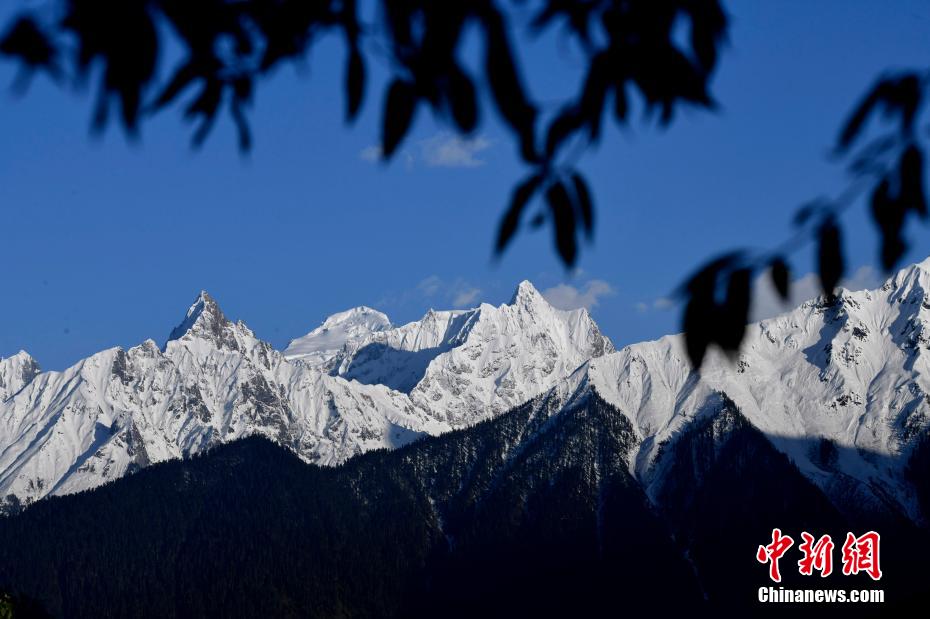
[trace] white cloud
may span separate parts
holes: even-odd
[[[670,309],[675,306],[675,301],[668,297],[660,297],[650,302],[639,302],[635,304],[636,310],[641,313],[645,313],[651,310],[657,310],[661,311]]]
[[[382,148],[378,145],[372,145],[360,150],[359,156],[361,160],[374,163],[380,160],[382,156]]]
[[[812,272],[792,281],[790,288],[790,299],[783,302],[772,285],[770,277],[768,272],[763,272],[757,279],[753,288],[753,295],[750,314],[750,321],[754,322],[775,316],[785,312],[821,294],[819,278],[816,274]],[[858,269],[851,275],[840,282],[841,286],[851,290],[858,290],[876,288],[881,284],[881,276],[872,266],[864,265]]]
[[[416,289],[417,295],[430,302],[447,303],[451,304],[453,308],[473,307],[483,290],[460,278],[447,282],[437,275],[432,275],[418,282]]]
[[[583,286],[577,287],[562,283],[542,291],[542,294],[550,304],[557,308],[565,310],[570,309],[575,309],[583,307],[589,310],[597,306],[601,298],[615,294],[613,287],[605,281],[596,279],[590,279]]]
[[[434,167],[467,168],[480,166],[485,164],[484,160],[478,158],[477,155],[491,146],[491,141],[481,135],[473,138],[462,138],[449,132],[441,132],[433,136],[420,141],[419,145],[421,158],[427,166]]]
[[[465,285],[455,293],[452,302],[453,307],[458,308],[472,306],[478,298],[482,290]]]
[[[443,283],[440,277],[436,275],[432,275],[419,282],[416,288],[426,298],[435,297],[442,287]]]
[[[665,297],[660,297],[653,302],[653,308],[659,310],[664,310],[669,309],[673,307],[675,303],[671,298]]]
[[[447,131],[443,131],[431,137],[420,140],[411,150],[400,150],[395,158],[402,161],[404,168],[409,171],[419,162],[429,167],[466,168],[478,167],[487,163],[477,155],[492,146],[492,141],[482,135],[471,138],[463,138]],[[371,163],[376,163],[382,160],[382,149],[380,145],[371,145],[359,151],[359,159]]]
[[[418,142],[415,147],[416,154],[410,150],[400,150],[395,157],[402,162],[405,170],[412,170],[418,161],[432,168],[476,168],[486,163],[477,155],[491,147],[491,140],[481,135],[470,138],[462,138],[448,131],[441,131],[435,135]],[[373,144],[362,149],[358,154],[359,159],[373,164],[382,160],[381,144]]]

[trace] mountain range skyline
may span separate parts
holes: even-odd
[[[217,445],[259,433],[294,451],[306,462],[335,466],[368,450],[401,447],[418,439],[476,425],[541,397],[552,414],[593,393],[627,418],[637,439],[627,467],[649,495],[662,486],[665,446],[709,410],[719,411],[718,395],[729,401],[810,479],[845,509],[861,505],[886,505],[918,522],[924,517],[906,472],[907,456],[927,433],[930,395],[926,351],[930,346],[930,259],[899,271],[877,290],[840,291],[834,300],[813,299],[780,316],[751,325],[738,360],[713,354],[698,375],[690,368],[679,334],[616,349],[585,310],[564,311],[553,308],[528,280],[519,285],[509,303],[466,310],[429,311],[421,320],[394,327],[384,315],[363,307],[337,314],[281,352],[256,337],[243,321],[229,321],[210,294],[202,292],[162,346],[150,339],[133,348],[107,348],[63,372],[40,372],[33,359],[23,354],[0,361],[0,381],[8,395],[0,404],[0,492],[8,504],[92,488],[157,462],[197,454]],[[835,456],[826,458],[810,445],[818,441]]]

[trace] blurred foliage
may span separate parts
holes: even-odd
[[[342,36],[346,49],[345,82],[346,119],[351,122],[359,115],[368,90],[367,68],[377,55],[391,75],[383,97],[381,148],[386,160],[396,153],[423,108],[464,136],[474,133],[487,109],[494,109],[510,129],[531,175],[516,190],[497,237],[496,252],[501,254],[513,237],[529,204],[538,196],[542,205],[535,223],[551,220],[557,252],[568,268],[576,263],[580,234],[590,238],[594,227],[593,202],[586,182],[564,151],[569,143],[589,144],[599,140],[605,108],[613,98],[611,115],[620,126],[629,122],[631,94],[638,93],[647,112],[657,112],[661,124],[669,124],[678,105],[714,106],[707,88],[728,23],[718,0],[446,0],[438,3],[425,0],[224,0],[56,0],[53,9],[27,9],[16,17],[0,40],[0,53],[19,60],[26,72],[44,71],[60,82],[71,72],[77,82],[95,81],[97,100],[92,126],[102,131],[115,109],[125,130],[134,135],[145,117],[183,100],[185,118],[194,124],[193,144],[202,145],[220,113],[226,110],[237,128],[240,148],[247,151],[253,143],[246,114],[259,79],[286,63],[305,60],[316,42],[332,31]],[[545,115],[525,85],[513,40],[514,11],[532,15],[527,27],[534,35],[557,27],[583,51],[588,63],[576,96],[562,103],[555,112]],[[459,57],[465,32],[473,28],[482,40],[482,66],[473,75]],[[179,40],[184,55],[163,79],[155,69],[160,52],[168,46],[168,36]],[[360,17],[361,8],[375,8],[377,17],[371,24]]]
[[[145,118],[172,105],[182,105],[184,118],[193,124],[193,145],[201,145],[224,110],[237,128],[240,149],[251,149],[252,138],[246,113],[259,80],[286,63],[301,63],[325,34],[336,33],[345,41],[345,115],[349,123],[358,117],[368,93],[368,67],[377,55],[390,75],[382,100],[381,152],[386,160],[396,154],[422,108],[463,136],[472,135],[489,109],[496,111],[509,129],[528,172],[516,185],[500,223],[494,252],[501,255],[525,221],[532,227],[550,223],[556,250],[567,269],[576,264],[580,239],[591,240],[595,225],[594,200],[587,181],[577,169],[576,156],[599,141],[606,109],[618,126],[628,125],[635,104],[667,126],[681,105],[715,108],[708,87],[727,33],[728,19],[719,0],[370,0],[115,0],[55,0],[38,8],[23,9],[0,36],[0,54],[20,61],[25,82],[36,72],[45,72],[55,81],[93,82],[98,93],[91,127],[102,131],[116,110],[123,128],[132,136]],[[840,132],[835,154],[848,165],[854,185],[837,199],[819,199],[802,207],[795,218],[798,234],[771,252],[733,251],[702,266],[678,291],[685,303],[684,326],[690,359],[699,368],[710,344],[734,354],[741,343],[756,275],[768,269],[777,292],[787,299],[791,291],[787,255],[808,239],[817,242],[818,270],[825,295],[832,295],[844,272],[840,216],[865,187],[871,190],[872,217],[881,236],[880,260],[885,269],[893,269],[907,249],[903,233],[910,214],[925,219],[924,157],[916,122],[926,97],[927,77],[914,71],[883,76],[857,105]],[[576,93],[549,112],[535,100],[524,80],[514,40],[516,15],[531,15],[526,27],[532,35],[556,29],[586,56],[586,64]],[[481,67],[469,69],[460,58],[462,40],[471,28],[482,40]],[[169,36],[181,44],[182,56],[163,78],[156,69]],[[864,128],[879,114],[891,131],[867,142]],[[367,21],[360,16],[362,9],[374,8],[375,18]]]

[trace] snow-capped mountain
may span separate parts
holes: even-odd
[[[815,299],[786,314],[750,326],[738,359],[733,364],[722,354],[710,355],[698,375],[690,369],[681,335],[669,336],[654,341],[635,344],[590,361],[550,394],[569,408],[592,391],[631,420],[639,445],[630,453],[628,467],[654,500],[663,485],[669,449],[693,424],[721,411],[721,399],[734,402],[741,415],[757,428],[840,508],[849,511],[876,509],[920,517],[914,489],[906,474],[909,457],[930,424],[930,259],[898,272],[878,290],[853,292],[842,289],[835,300]],[[727,433],[726,423],[714,428],[714,432]]]
[[[288,360],[300,360],[307,365],[328,369],[330,362],[339,355],[346,345],[350,345],[372,333],[392,328],[392,324],[386,315],[369,307],[361,306],[329,316],[321,325],[304,336],[292,340],[283,352]]]
[[[425,433],[438,433],[448,428],[411,404],[407,396],[382,386],[353,383],[286,360],[282,354],[258,339],[243,323],[228,321],[210,295],[202,292],[162,349],[151,339],[131,349],[112,348],[94,355],[61,372],[40,373],[0,405],[0,496],[13,495],[24,501],[91,488],[153,462],[194,454],[215,444],[254,434],[263,434],[294,450],[305,460],[331,465],[368,449],[399,446]]]
[[[655,501],[663,493],[676,443],[700,422],[704,432],[728,434],[737,415],[759,431],[842,509],[889,509],[916,520],[922,516],[906,469],[912,450],[930,433],[930,259],[900,271],[877,291],[841,291],[835,300],[814,299],[785,314],[750,326],[738,361],[711,354],[699,374],[691,370],[680,335],[632,345],[616,351],[585,310],[557,311],[527,281],[520,284],[510,304],[452,311],[429,311],[421,320],[393,328],[385,315],[362,307],[335,315],[305,337],[294,340],[285,355],[258,339],[242,322],[229,322],[210,295],[202,293],[162,349],[150,340],[134,348],[103,351],[62,372],[39,373],[36,363],[23,353],[0,362],[6,398],[0,405],[0,496],[13,495],[24,501],[89,488],[153,462],[189,455],[250,434],[266,435],[311,462],[334,465],[372,448],[401,446],[423,435],[469,426],[539,397],[549,414],[583,404],[592,394],[628,419],[636,438],[626,455],[628,469]],[[731,422],[706,423],[726,408]]]
[[[544,391],[572,372],[585,361],[613,351],[614,347],[585,309],[562,311],[551,306],[529,281],[522,281],[510,303],[497,307],[487,304],[465,311],[431,311],[421,320],[389,330],[374,332],[349,344],[337,359],[333,373],[368,384],[384,384],[409,395],[416,406],[430,410],[437,419],[458,428],[498,415]]]
[[[161,348],[152,340],[127,350],[115,348],[95,354],[62,372],[42,373],[25,353],[0,362],[9,395],[0,405],[0,496],[27,502],[52,494],[65,494],[93,487],[155,462],[194,454],[217,444],[254,434],[262,434],[295,451],[303,460],[331,466],[370,449],[398,447],[426,434],[436,434],[485,419],[550,388],[593,355],[613,349],[585,311],[561,312],[553,308],[526,282],[516,292],[513,304],[465,311],[428,313],[423,320],[390,330],[387,316],[364,307],[337,314],[282,353],[257,338],[244,323],[228,321],[213,298],[203,291]],[[427,376],[412,383],[412,395],[396,388],[412,367]],[[375,345],[390,348],[381,358],[398,362],[377,364],[371,353]],[[372,381],[365,370],[385,372]],[[426,360],[419,367],[411,359]]]
[[[38,364],[26,351],[20,351],[16,354],[7,358],[0,357],[0,402],[10,397],[31,381],[41,371]]]

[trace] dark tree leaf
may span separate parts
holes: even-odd
[[[578,109],[573,106],[562,111],[552,122],[549,127],[547,134],[545,147],[547,156],[551,158],[563,142],[576,130],[581,126],[583,119]]]
[[[913,143],[907,147],[902,155],[900,165],[900,197],[905,207],[916,212],[921,218],[926,218],[928,213],[924,182],[923,157],[921,150],[917,145]]]
[[[789,299],[790,273],[788,266],[783,258],[777,256],[770,264],[770,275],[775,288],[782,300],[786,301]]]
[[[242,153],[246,153],[251,149],[252,143],[251,132],[246,118],[242,108],[242,104],[240,98],[234,98],[230,105],[230,112],[237,130],[239,148]]]
[[[907,207],[905,202],[891,194],[890,182],[886,178],[879,183],[873,192],[870,205],[873,218],[881,235],[881,261],[886,271],[892,270],[906,251],[906,245],[901,235]]]
[[[730,252],[719,257],[706,264],[685,283],[683,292],[688,297],[683,319],[683,327],[688,355],[693,367],[699,370],[708,346],[717,341],[720,333],[719,324],[727,318],[716,301],[717,284],[722,273],[730,270],[745,258],[743,252]],[[735,301],[738,291],[734,289],[733,296]]]
[[[793,224],[798,227],[801,227],[811,220],[815,214],[823,211],[828,205],[823,199],[816,199],[801,206],[796,212],[793,217]]]
[[[580,101],[580,115],[588,127],[591,138],[596,140],[599,135],[604,106],[607,95],[610,77],[610,61],[607,52],[601,52],[592,58]]]
[[[844,125],[839,137],[837,149],[840,152],[846,151],[858,135],[872,111],[880,100],[882,96],[882,90],[886,88],[885,82],[881,81],[872,88],[869,92],[858,104]]]
[[[577,204],[583,227],[586,236],[589,240],[592,238],[594,226],[594,213],[593,202],[587,184],[584,179],[579,173],[575,172],[571,177]]]
[[[617,123],[623,125],[626,123],[628,111],[628,104],[625,83],[621,81],[616,83],[614,90],[614,116]]]
[[[200,116],[202,120],[200,126],[196,129],[191,141],[195,148],[202,145],[212,128],[218,111],[222,96],[223,84],[218,80],[209,80],[204,86],[198,95],[185,111],[185,116],[190,119]]]
[[[449,76],[449,88],[448,99],[452,114],[458,128],[465,133],[471,133],[476,128],[478,120],[478,112],[476,92],[471,79],[458,67],[454,67]]]
[[[918,75],[908,73],[893,77],[881,78],[856,107],[844,125],[838,140],[837,152],[845,152],[858,136],[871,114],[880,106],[887,112],[896,112],[900,115],[902,124],[902,133],[907,134],[911,131],[921,97],[921,81]]]
[[[716,342],[726,351],[732,353],[738,352],[739,348],[744,336],[749,313],[752,270],[747,268],[741,268],[730,273],[728,281],[726,295],[721,319],[717,324]]]
[[[0,40],[0,54],[17,58],[23,63],[31,68],[45,68],[54,69],[54,63],[57,53],[54,47],[33,18],[29,16],[20,16],[13,24]]]
[[[495,249],[495,254],[500,255],[511,241],[518,228],[522,213],[532,197],[539,188],[544,178],[541,174],[534,174],[517,186],[513,191],[509,207],[500,221]]]
[[[834,218],[829,217],[821,224],[818,234],[818,264],[819,276],[823,293],[828,297],[832,297],[837,286],[844,272],[844,261],[841,244],[841,232]]]
[[[716,283],[716,277],[698,277],[690,282],[688,288],[689,297],[685,308],[683,320],[683,329],[688,357],[694,369],[699,370],[701,366],[708,347],[714,340],[715,324],[719,318],[719,312],[713,297]]]
[[[353,121],[357,116],[361,108],[364,96],[365,84],[365,67],[363,58],[357,47],[352,47],[349,54],[346,72],[346,86],[347,100],[346,117],[349,122]]]
[[[545,210],[537,213],[530,219],[529,224],[530,228],[534,229],[538,229],[542,227],[545,223],[547,218]]]
[[[851,173],[858,175],[862,175],[876,172],[882,169],[881,158],[889,153],[898,143],[900,138],[895,134],[875,138],[857,154],[848,164],[848,168]]]
[[[705,74],[709,74],[715,67],[719,49],[724,40],[727,26],[727,17],[720,4],[715,0],[700,0],[684,5],[690,9],[691,25],[691,45],[695,57]]]
[[[494,8],[481,15],[485,28],[486,46],[485,67],[492,96],[499,111],[508,124],[517,134],[520,140],[522,157],[532,163],[538,159],[535,146],[535,132],[536,108],[529,103],[516,67],[503,18]]]
[[[571,199],[565,185],[560,181],[552,184],[546,191],[546,199],[553,217],[554,232],[556,247],[561,258],[566,267],[573,267],[577,256],[575,220]]]
[[[388,91],[385,107],[382,140],[383,158],[389,159],[401,142],[410,128],[413,118],[417,101],[414,86],[408,82],[395,78]]]
[[[172,77],[159,94],[152,105],[153,109],[157,111],[170,103],[198,77],[198,71],[195,65],[191,62],[187,62],[176,69]]]

